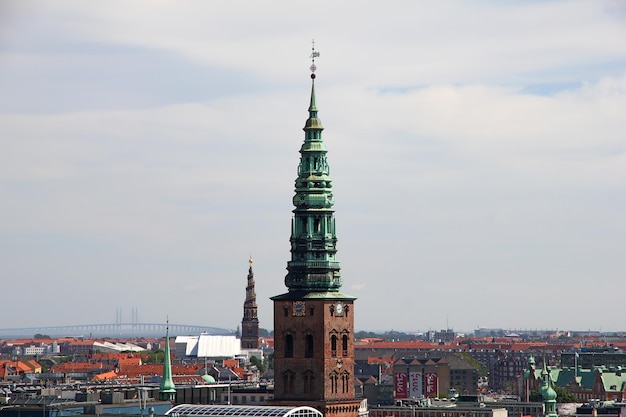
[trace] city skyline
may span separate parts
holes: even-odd
[[[260,327],[271,328],[271,296],[284,292],[294,183],[308,105],[311,38],[319,51],[316,91],[333,184],[343,291],[355,297],[356,330],[403,330],[500,328],[626,331],[619,316],[590,306],[608,290],[620,288],[626,271],[626,157],[623,134],[626,130],[626,52],[620,42],[626,37],[626,7],[620,1],[398,2],[391,4],[319,1],[315,5],[275,1],[234,4],[186,1],[82,3],[84,2],[4,1],[0,15],[0,259],[5,296],[0,309],[6,328],[93,322],[116,309],[138,308],[143,320],[202,324],[234,329],[241,321],[249,257],[253,256]]]

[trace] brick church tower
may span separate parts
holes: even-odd
[[[306,405],[316,408],[326,416],[341,417],[354,417],[358,415],[360,400],[355,398],[354,385],[354,298],[339,291],[343,282],[340,273],[340,265],[336,258],[336,245],[337,241],[333,205],[332,182],[326,157],[327,151],[322,139],[322,124],[317,115],[315,92],[315,58],[320,54],[313,49],[311,70],[312,85],[308,118],[304,127],[305,138],[300,150],[301,155],[295,187],[294,206],[291,230],[291,259],[287,265],[288,272],[284,280],[289,292],[271,298],[274,303],[274,374],[275,382],[273,405]]]
[[[253,262],[252,257],[249,258],[249,267],[247,279],[246,296],[244,303],[241,333],[241,349],[259,349],[259,322],[257,314],[257,308],[254,277],[252,266]]]

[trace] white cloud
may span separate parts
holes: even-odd
[[[292,194],[310,87],[307,72],[310,37],[319,37],[317,96],[335,189],[340,258],[346,291],[357,296],[357,329],[443,327],[446,314],[454,327],[470,331],[473,326],[595,328],[599,321],[615,328],[621,324],[591,313],[585,320],[558,313],[547,323],[541,303],[545,293],[571,300],[592,280],[607,288],[618,284],[624,272],[624,212],[626,74],[622,71],[624,27],[611,2],[525,2],[502,4],[453,2],[341,3],[321,1],[313,7],[292,3],[167,2],[100,3],[84,9],[81,2],[12,3],[0,50],[0,87],[5,93],[0,101],[0,250],[5,277],[52,289],[35,295],[36,302],[72,296],[85,309],[84,320],[98,322],[112,316],[111,300],[126,308],[139,307],[144,318],[155,320],[175,287],[177,322],[197,321],[200,304],[221,311],[207,325],[234,328],[240,320],[249,253],[253,253],[262,326],[271,327],[271,296],[284,291]],[[44,317],[24,313],[14,325],[59,324],[74,318],[71,309],[56,308]],[[102,304],[80,303],[84,292],[104,294]]]

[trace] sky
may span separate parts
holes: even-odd
[[[127,323],[136,308],[139,321],[183,323],[235,329],[241,322],[249,257],[253,256],[260,327],[272,329],[272,296],[284,292],[294,185],[309,101],[311,39],[318,50],[316,96],[334,187],[338,248],[345,293],[355,296],[355,329],[421,331],[448,328],[468,332],[481,328],[625,331],[621,298],[626,270],[626,1],[333,1],[161,1],[4,0],[0,5],[0,259],[2,328],[114,323],[118,309]]]

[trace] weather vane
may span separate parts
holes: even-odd
[[[312,60],[312,65],[311,63],[310,69],[312,73],[311,78],[315,78],[315,72],[317,68],[315,64],[315,58],[320,56],[320,53],[315,50],[315,41],[313,38],[312,43],[312,52],[310,56]]]

